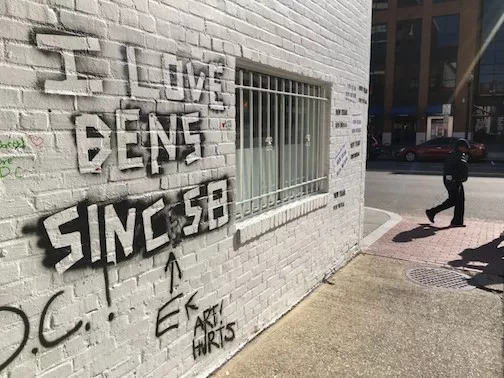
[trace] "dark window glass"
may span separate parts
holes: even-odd
[[[423,5],[423,0],[398,0],[398,7],[419,6],[418,5]]]
[[[433,146],[441,144],[439,142],[439,138],[435,138],[437,139],[432,139],[428,141],[423,143],[422,145],[425,146]]]
[[[413,20],[409,20],[399,21],[396,26],[396,44],[395,59],[394,82],[394,105],[416,105],[418,100],[419,73],[420,69],[419,63],[420,61],[422,22],[420,18]]]
[[[372,26],[371,41],[371,57],[370,80],[370,103],[373,105],[377,105],[384,106],[384,101],[385,73],[386,61],[387,37],[387,24],[378,24]]]
[[[494,66],[492,65],[481,65],[480,68],[480,78],[483,79],[489,75],[491,75],[488,77],[492,77],[493,76]]]
[[[433,0],[434,5],[435,4],[442,3],[450,1],[455,1],[453,0]]]
[[[479,72],[479,94],[486,95],[504,95],[504,82],[503,78],[504,58],[504,26],[501,26],[488,46],[480,61]],[[504,12],[504,1],[500,0],[483,0],[483,8],[481,24],[481,46],[485,43],[499,19]]]
[[[372,7],[375,10],[383,10],[388,9],[388,0],[373,0]]]
[[[434,146],[442,146],[451,145],[455,143],[458,139],[454,138],[442,137],[438,138],[436,138],[432,139],[427,142],[425,142],[425,145]]]
[[[480,64],[485,65],[493,65],[495,60],[495,50],[492,49],[490,50],[487,49],[483,55],[480,61]]]
[[[495,64],[503,64],[504,62],[504,54],[502,53],[496,52],[495,57]]]
[[[444,145],[442,146],[451,145],[452,143],[452,139],[450,138],[439,138],[439,145]]]
[[[431,49],[429,79],[429,103],[436,104],[440,104],[449,103],[456,85],[457,63],[458,48],[459,28],[459,15],[450,15],[446,16],[433,17],[431,29]]]

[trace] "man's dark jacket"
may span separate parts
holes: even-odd
[[[451,152],[444,165],[444,169],[443,174],[444,182],[450,186],[455,187],[459,186],[463,182],[467,181],[468,177],[468,172],[467,159],[466,155],[457,150]]]

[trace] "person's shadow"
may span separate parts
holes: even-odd
[[[404,243],[411,242],[416,239],[420,239],[430,237],[435,235],[439,231],[448,229],[451,227],[435,227],[429,224],[419,224],[419,226],[413,229],[408,231],[404,231],[396,235],[393,239],[394,242],[399,243]]]
[[[495,292],[501,292],[503,291],[486,288],[486,285],[500,284],[504,282],[504,243],[504,232],[501,236],[488,243],[475,248],[470,248],[466,249],[459,254],[461,258],[459,260],[455,260],[448,262],[449,266],[460,268],[460,267],[479,270],[480,272],[468,279],[469,284],[484,290]]]

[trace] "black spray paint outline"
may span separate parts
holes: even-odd
[[[179,313],[180,311],[179,309],[175,310],[160,318],[161,311],[163,310],[173,302],[178,299],[182,298],[183,297],[183,293],[181,293],[176,296],[172,298],[167,302],[160,308],[159,307],[156,323],[156,334],[155,332],[156,337],[160,337],[167,332],[173,329],[177,329],[180,325],[178,323],[170,326],[166,328],[161,331],[159,329],[160,323],[172,316],[173,316]]]
[[[187,318],[187,320],[190,320],[189,311],[189,309],[196,311],[200,308],[192,302],[198,291],[196,291],[189,299],[186,303],[185,305],[185,309]]]
[[[0,312],[5,311],[11,312],[16,314],[22,319],[24,327],[24,333],[23,338],[19,346],[16,350],[5,362],[0,365],[0,372],[8,366],[22,351],[26,345],[29,335],[29,329],[30,327],[28,318],[26,314],[20,309],[8,306],[0,306]]]
[[[130,158],[137,157],[142,158],[143,163],[143,167],[127,168],[118,171],[123,172],[135,171],[144,169],[148,177],[155,178],[165,175],[165,164],[179,164],[184,162],[189,155],[196,151],[196,144],[185,143],[185,139],[182,118],[192,113],[198,113],[198,121],[194,122],[189,125],[189,131],[191,135],[199,135],[199,140],[200,160],[206,156],[206,142],[205,131],[202,127],[203,120],[208,118],[201,115],[200,111],[195,110],[194,112],[178,112],[168,113],[148,112],[150,113],[140,112],[138,121],[126,122],[127,132],[136,132],[139,138],[137,145],[129,144],[126,146]],[[151,137],[149,129],[149,115],[154,114],[168,137],[170,134],[170,118],[172,115],[176,116],[175,135],[176,139],[173,141],[176,153],[174,158],[170,158],[164,147],[159,148],[159,154],[156,161],[159,165],[159,173],[152,173],[152,156]],[[110,139],[112,149],[102,165],[100,170],[90,174],[102,174],[108,165],[109,158],[113,155],[117,156],[117,133],[120,131],[117,126],[115,117],[115,113],[91,112],[85,113],[77,113],[71,116],[72,122],[75,126],[76,121],[76,117],[83,115],[94,115],[109,128],[111,132]],[[86,129],[87,138],[103,138],[102,134],[91,126]],[[138,106],[139,100],[130,100],[134,103],[130,106],[129,102],[125,104],[121,104],[121,108],[116,109],[121,111],[134,109],[143,110],[140,108],[134,108],[131,106]],[[88,160],[92,160],[99,151],[91,148],[88,152]],[[72,131],[74,144],[77,149],[79,148],[77,141],[77,133],[75,129]],[[128,125],[133,122],[139,122],[139,128],[135,129],[128,128]],[[77,163],[80,169],[79,161],[77,157]],[[89,173],[82,173],[85,175]]]
[[[47,348],[53,347],[59,344],[67,339],[75,333],[82,327],[83,321],[81,320],[70,330],[65,334],[59,337],[54,340],[47,340],[44,334],[43,330],[46,316],[50,306],[55,299],[64,293],[63,289],[52,296],[46,304],[42,312],[40,319],[39,328],[39,332],[38,334],[41,345]]]
[[[76,231],[80,232],[84,257],[71,266],[68,270],[75,270],[90,267],[95,268],[102,267],[106,262],[106,249],[104,243],[101,243],[101,259],[92,263],[89,229],[88,207],[94,204],[98,205],[98,213],[100,228],[100,237],[104,236],[104,208],[109,205],[113,205],[117,215],[124,226],[128,210],[135,207],[137,215],[134,228],[135,236],[133,246],[133,250],[129,256],[125,256],[121,243],[116,243],[117,251],[116,265],[131,260],[136,256],[141,254],[143,258],[148,258],[164,251],[169,246],[176,247],[185,239],[191,239],[225,226],[210,230],[208,226],[209,215],[208,210],[208,185],[213,182],[226,181],[228,202],[222,205],[227,209],[228,217],[230,213],[230,205],[232,201],[231,184],[227,176],[221,178],[203,181],[198,185],[192,186],[188,189],[181,190],[175,199],[163,194],[159,194],[142,198],[130,198],[124,197],[96,203],[87,199],[67,208],[76,207],[79,217],[61,225],[60,230],[64,234]],[[65,210],[63,209],[40,218],[37,223],[25,226],[22,231],[25,234],[36,234],[39,238],[37,245],[45,251],[45,257],[43,263],[47,268],[53,268],[60,261],[69,254],[69,248],[53,248],[44,225],[46,219]],[[143,218],[138,215],[160,199],[164,201],[164,209],[153,217],[158,217],[157,222],[153,222],[155,237],[168,232],[170,237],[170,242],[156,248],[151,251],[147,252],[144,243],[145,237],[143,229]],[[184,193],[199,187],[199,195],[190,200],[202,207],[202,212],[197,232],[187,237],[183,234],[183,228],[191,223],[194,217],[185,215]],[[217,218],[221,216],[222,210],[217,214]],[[212,210],[215,216],[216,209]]]
[[[44,325],[47,315],[47,313],[52,303],[58,297],[64,293],[64,289],[53,295],[46,303],[42,311],[40,318],[38,332],[38,338],[41,345],[46,348],[51,348],[65,341],[78,331],[83,326],[83,321],[81,320],[70,330],[63,335],[53,340],[48,340],[44,334]],[[29,336],[30,325],[28,317],[22,309],[8,306],[0,306],[0,312],[4,311],[11,312],[19,316],[23,322],[24,328],[24,333],[23,338],[19,346],[13,354],[4,362],[0,366],[0,372],[8,366],[22,351],[26,346]],[[37,354],[39,349],[35,347],[31,350],[33,354]],[[87,323],[85,329],[90,330],[90,323]]]
[[[175,255],[173,251],[170,251],[168,260],[164,269],[166,273],[170,269],[170,294],[174,293],[173,292],[174,282],[174,273],[175,267],[177,268],[178,272],[178,277],[180,281],[182,278],[182,272],[180,268],[180,266]]]

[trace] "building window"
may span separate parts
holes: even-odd
[[[398,0],[398,4],[397,2],[398,7],[405,7],[422,5],[423,4],[423,0]]]
[[[504,26],[501,26],[487,47],[480,61],[479,72],[479,94],[484,95],[504,95]],[[488,39],[491,32],[504,12],[504,2],[501,0],[485,0],[483,3],[483,15],[481,25],[481,46]]]
[[[388,0],[373,0],[372,4],[372,8],[375,10],[384,10],[388,9]]]
[[[386,63],[387,37],[387,24],[378,24],[372,26],[371,39],[371,56],[370,79],[370,104],[384,106],[384,101],[385,73]]]
[[[419,78],[420,68],[419,64],[420,60],[421,45],[422,23],[421,19],[398,21],[396,28],[396,46],[395,57],[394,80],[394,105],[417,105],[418,99]]]
[[[327,101],[325,87],[242,69],[238,69],[236,75],[237,120],[236,133],[236,194],[237,218],[242,219],[323,190],[327,178],[324,165],[325,113]]]
[[[443,16],[433,17],[431,27],[431,49],[430,60],[429,83],[429,103],[440,104],[449,103],[456,85],[458,47],[459,31],[459,15],[449,15]]]
[[[433,4],[436,4],[443,3],[451,1],[456,1],[454,0],[433,0]]]

